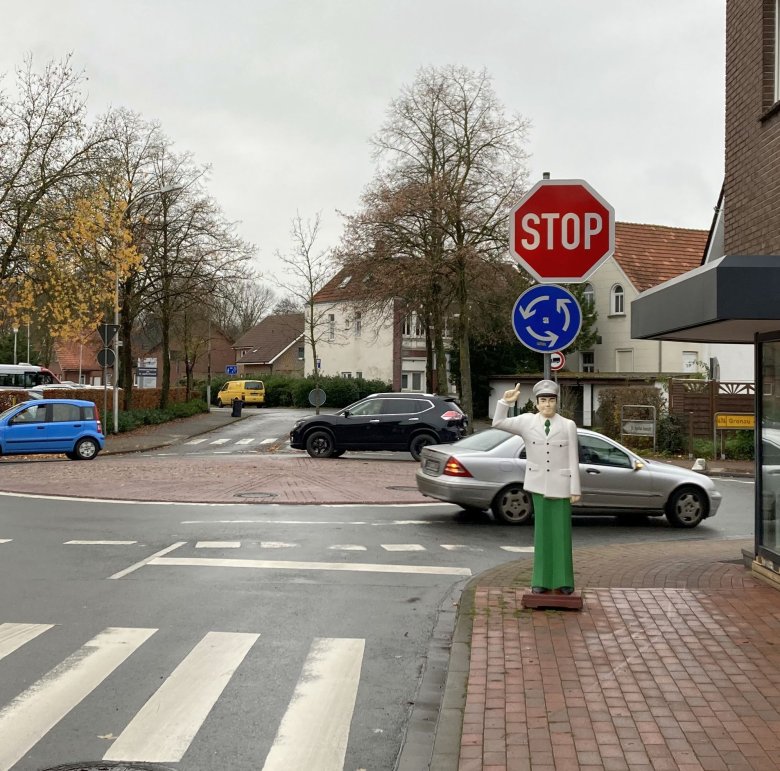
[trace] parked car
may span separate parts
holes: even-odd
[[[97,407],[93,402],[80,400],[47,398],[19,403],[0,413],[0,455],[55,454],[63,453],[72,460],[89,460],[95,458],[104,447],[104,437]]]
[[[254,404],[259,408],[265,403],[265,389],[263,381],[259,380],[234,380],[225,382],[217,395],[217,403],[219,407],[231,405],[235,399],[239,399],[243,404]]]
[[[297,420],[290,433],[290,446],[296,449],[304,449],[314,458],[340,457],[346,450],[385,450],[410,452],[415,460],[419,460],[422,449],[427,445],[457,442],[465,435],[468,419],[453,397],[416,393],[376,393],[352,404],[335,414],[322,414]]]
[[[721,495],[709,477],[668,463],[644,459],[620,444],[599,433],[578,428],[582,498],[572,509],[573,513],[594,516],[620,514],[660,516],[665,514],[671,526],[688,528],[695,527],[705,518],[715,516],[721,501]],[[523,489],[526,463],[523,439],[498,429],[488,429],[461,441],[455,446],[429,446],[423,449],[420,468],[416,472],[417,487],[423,495],[458,505],[465,509],[486,510],[491,509],[496,519],[507,524],[526,524],[533,520],[532,496]]]

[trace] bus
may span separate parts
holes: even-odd
[[[14,365],[6,364],[0,364],[0,390],[26,389],[60,383],[59,379],[50,371],[43,367],[23,363]]]

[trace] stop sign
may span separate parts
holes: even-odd
[[[576,283],[584,281],[615,251],[614,209],[584,180],[542,180],[535,185],[512,211],[510,219],[510,253],[540,283]]]

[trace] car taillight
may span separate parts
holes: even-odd
[[[461,477],[472,477],[471,473],[456,459],[450,456],[445,464],[442,474],[447,475]]]
[[[463,414],[455,410],[449,410],[442,414],[440,419],[447,420],[455,420],[463,418]]]
[[[97,424],[97,429],[100,434],[103,433],[100,419],[100,415],[98,410],[97,405],[93,405],[93,412],[94,418]]]

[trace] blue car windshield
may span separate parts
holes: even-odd
[[[502,430],[496,429],[487,429],[457,441],[456,448],[461,450],[462,448],[474,450],[489,451],[512,438],[513,435]]]

